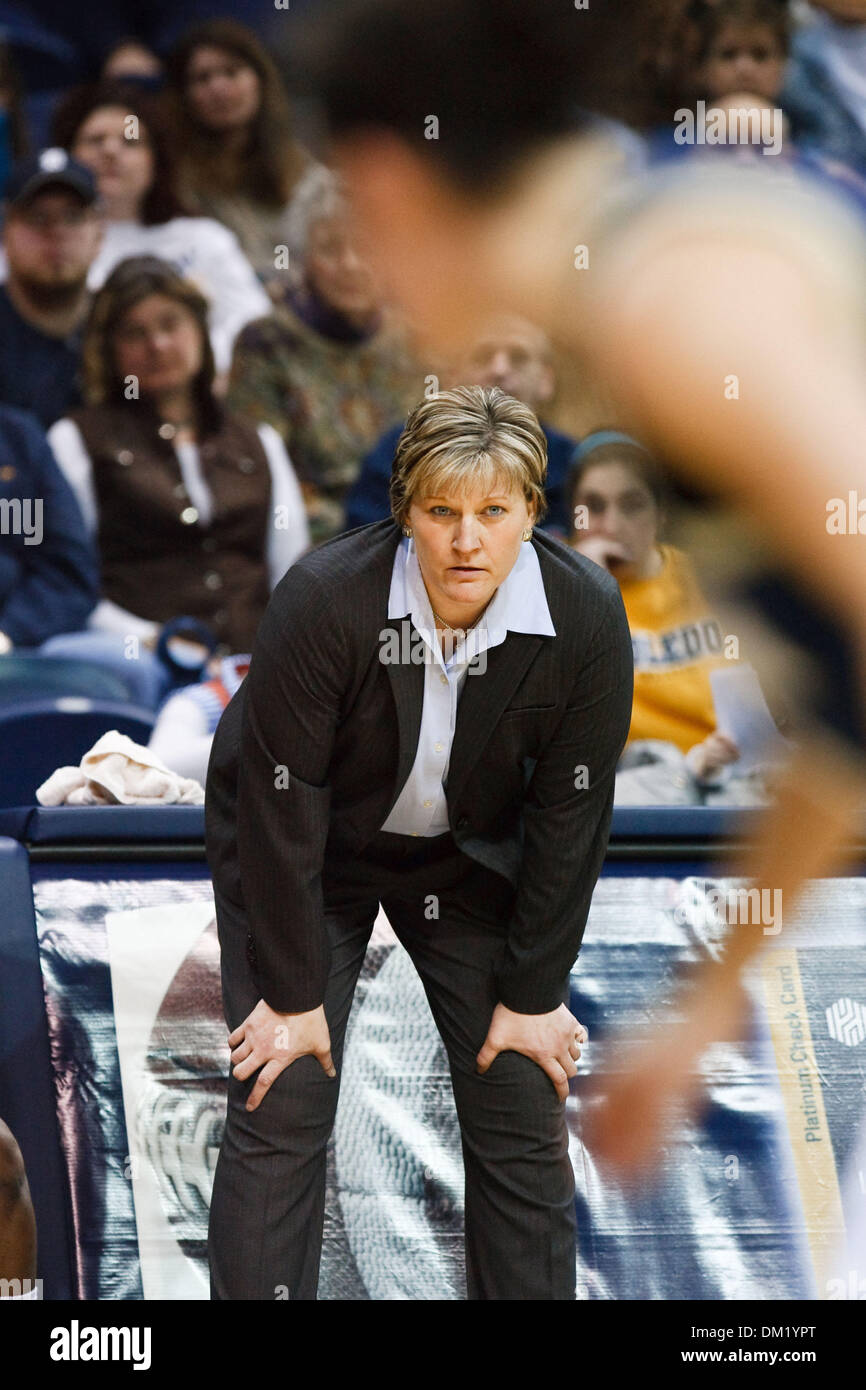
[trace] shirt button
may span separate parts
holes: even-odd
[[[443,674],[440,674],[440,682],[444,684],[447,684],[447,676]]]
[[[207,553],[212,553],[216,551],[217,547],[217,540],[213,537],[205,537],[201,542],[203,550]]]
[[[184,509],[180,514],[180,519],[183,524],[187,525],[191,525],[197,522],[199,514],[196,508],[191,506]]]
[[[204,577],[204,585],[210,590],[216,590],[221,588],[223,584],[222,576],[216,572],[208,572]]]
[[[180,483],[175,486],[173,490],[174,495],[179,498],[187,497],[187,491],[184,484]]]
[[[434,746],[434,751],[440,752],[444,749],[442,743],[437,742]]]
[[[251,474],[255,469],[255,462],[250,458],[246,457],[239,460],[238,466],[240,471],[245,474]]]
[[[423,803],[425,807],[429,807],[433,804],[432,800],[429,799],[424,801],[424,803]]]
[[[224,624],[228,618],[228,610],[224,609],[217,609],[213,616],[214,621],[219,625]]]
[[[420,833],[421,832],[411,832],[412,836],[414,837],[418,837]]]
[[[117,453],[117,462],[123,466],[130,466],[133,462],[134,456],[131,450],[123,449]]]
[[[169,440],[173,439],[177,431],[175,426],[169,422],[165,422],[159,427],[158,431],[159,437],[165,440]]]

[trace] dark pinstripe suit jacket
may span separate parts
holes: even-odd
[[[323,926],[322,866],[360,854],[384,823],[414,764],[422,711],[425,666],[418,663],[382,663],[383,631],[401,630],[401,651],[409,648],[412,619],[387,619],[391,574],[401,529],[390,518],[340,535],[297,560],[275,589],[257,634],[250,673],[224,712],[213,743],[206,788],[207,853],[216,888],[243,908],[256,951],[258,980],[265,1000],[279,1012],[301,1012],[322,1003],[330,951]],[[498,984],[502,1002],[519,1012],[542,1013],[559,1006],[563,982],[578,952],[609,832],[616,764],[629,730],[633,687],[632,644],[618,584],[606,571],[538,530],[533,536],[556,637],[512,632],[488,653],[485,672],[467,675],[459,703],[446,790],[451,831],[461,851],[512,881],[517,890]]]

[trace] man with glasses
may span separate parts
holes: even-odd
[[[59,149],[48,149],[16,166],[8,181],[3,243],[7,266],[6,284],[0,287],[0,402],[33,412],[45,429],[81,403],[78,379],[82,331],[89,307],[87,274],[100,246],[103,230],[97,207],[97,190],[91,173]]]
[[[450,384],[500,388],[508,395],[523,402],[541,417],[556,394],[556,372],[550,340],[539,327],[518,315],[503,312],[488,318],[456,357],[449,372]],[[389,485],[395,449],[405,424],[402,420],[390,427],[366,456],[347,500],[345,530],[385,518],[389,513]],[[540,419],[547,442],[548,466],[545,490],[549,509],[543,529],[552,529],[565,538],[572,528],[565,507],[563,484],[578,442]]]

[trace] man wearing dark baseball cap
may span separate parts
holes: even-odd
[[[75,160],[64,150],[59,148],[49,148],[14,165],[7,181],[6,193],[7,211],[13,205],[17,207],[25,205],[46,188],[70,189],[77,194],[84,205],[91,206],[97,201],[97,190],[91,171]]]
[[[7,181],[3,245],[6,261],[6,283],[0,287],[0,401],[33,412],[46,428],[80,404],[79,372],[82,328],[89,309],[87,275],[102,240],[102,225],[98,210],[96,186],[91,172],[60,148],[48,148],[14,166]]]

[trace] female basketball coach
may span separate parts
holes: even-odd
[[[249,675],[223,714],[213,745],[207,781],[206,826],[222,953],[223,995],[232,1051],[227,1124],[215,1176],[209,1237],[212,1297],[220,1299],[315,1299],[322,1239],[327,1143],[335,1117],[344,1036],[352,995],[380,902],[419,973],[449,1059],[464,1154],[467,1290],[470,1299],[574,1299],[575,1293],[574,1181],[566,1143],[565,1100],[586,1031],[567,1009],[568,983],[607,846],[617,761],[630,725],[633,680],[630,636],[617,582],[605,570],[532,527],[545,511],[546,440],[533,412],[497,389],[461,388],[422,402],[411,415],[397,448],[391,485],[392,518],[340,535],[297,560],[277,586],[258,631]]]

